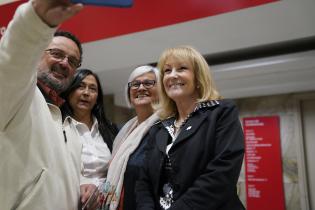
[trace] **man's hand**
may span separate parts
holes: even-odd
[[[70,0],[32,0],[32,4],[35,10],[38,15],[45,23],[51,27],[55,27],[76,14],[83,8],[83,4],[72,4]]]

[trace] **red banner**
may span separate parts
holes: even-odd
[[[63,29],[71,31],[79,37],[82,42],[86,42],[142,31],[192,20],[211,16],[242,9],[278,1],[280,0],[225,0],[224,3],[220,0],[162,0],[156,1],[138,0],[134,0],[134,4],[132,8],[117,8],[90,6],[86,6],[79,14],[67,22],[62,27]],[[4,29],[13,15],[16,8],[21,2],[25,2],[25,0],[1,6],[0,7],[0,28]]]
[[[279,120],[279,116],[271,116],[269,117],[258,117],[244,118],[243,121],[246,148],[245,157],[246,192],[247,198],[247,210],[264,210],[268,209],[273,210],[285,210],[285,203],[283,186],[282,169],[280,135]]]

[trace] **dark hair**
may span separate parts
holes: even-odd
[[[61,36],[65,37],[72,40],[77,46],[79,50],[80,54],[80,61],[82,61],[82,57],[83,51],[81,43],[79,39],[73,34],[71,32],[58,30],[58,32],[57,30],[54,34],[54,37]]]
[[[77,70],[72,81],[67,89],[62,93],[61,92],[61,97],[65,99],[65,103],[61,106],[61,110],[64,118],[68,116],[72,116],[73,118],[73,110],[70,105],[68,99],[69,95],[79,87],[84,78],[90,75],[94,76],[97,82],[98,90],[98,95],[95,106],[93,107],[92,111],[92,115],[95,116],[98,122],[98,128],[100,133],[103,138],[104,141],[107,145],[111,152],[112,151],[112,147],[113,141],[118,132],[118,130],[116,126],[106,118],[104,109],[103,96],[103,92],[101,86],[100,81],[98,77],[95,73],[88,69],[80,69],[78,70]]]

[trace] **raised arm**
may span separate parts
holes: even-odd
[[[0,105],[0,131],[3,131],[21,107],[27,107],[31,102],[35,91],[36,83],[36,66],[44,50],[49,44],[56,29],[51,27],[56,26],[76,14],[82,7],[81,3],[74,5],[64,0],[34,0],[20,6],[17,10],[5,33],[0,42],[0,96],[1,100]]]

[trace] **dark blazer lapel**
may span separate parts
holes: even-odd
[[[192,116],[186,123],[182,129],[180,133],[175,141],[173,146],[172,147],[172,148],[178,144],[179,143],[187,139],[189,139],[190,136],[196,132],[201,125],[203,121],[207,118],[207,114],[204,114],[199,112],[198,115],[199,116]]]
[[[166,149],[168,138],[170,138],[170,136],[166,129],[165,128],[161,128],[157,133],[155,138],[156,140],[156,142],[158,149],[164,153],[166,153]]]

